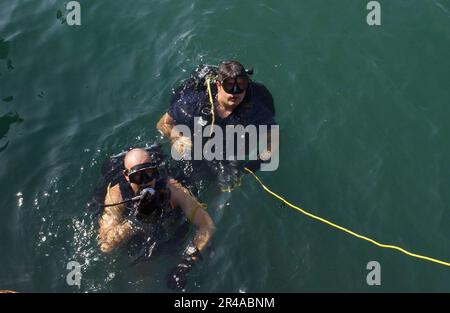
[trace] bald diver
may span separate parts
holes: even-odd
[[[215,230],[215,225],[203,206],[192,193],[176,180],[161,173],[156,156],[145,149],[136,148],[127,152],[123,160],[123,171],[108,185],[103,205],[104,209],[99,220],[99,245],[102,252],[109,253],[125,243],[146,249],[147,258],[151,255],[156,246],[167,240],[176,233],[177,228],[188,220],[196,226],[196,234],[184,250],[180,263],[172,269],[167,278],[168,287],[174,289],[183,289],[186,283],[186,277],[194,265],[201,257],[202,253],[210,242]],[[171,233],[170,228],[175,228]]]

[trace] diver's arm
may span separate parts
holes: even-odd
[[[133,228],[130,222],[123,219],[123,214],[125,207],[123,204],[121,205],[106,207],[103,212],[102,216],[99,221],[99,242],[101,251],[105,253],[109,253],[116,247],[130,238],[133,233]],[[105,205],[121,202],[122,198],[119,187],[120,186],[116,185],[109,189],[104,201]]]
[[[161,133],[165,137],[170,139],[171,144],[175,143],[175,147],[176,151],[182,155],[184,154],[186,149],[191,149],[192,144],[190,138],[183,136],[183,134],[175,129],[174,128],[176,124],[175,120],[171,117],[169,113],[166,112],[157,123],[157,128]]]
[[[181,159],[184,156],[189,154],[192,148],[192,143],[190,138],[183,136],[183,134],[174,129],[175,125],[175,120],[168,114],[170,113],[165,113],[161,118],[157,124],[157,128],[163,135],[165,137],[169,138],[172,145],[172,149],[177,152]]]
[[[215,225],[208,213],[203,209],[201,204],[190,192],[174,179],[170,179],[168,183],[171,191],[171,196],[174,204],[180,206],[184,213],[192,223],[198,228],[193,241],[195,246],[201,253],[210,241],[215,231]]]
[[[175,120],[166,112],[160,119],[157,124],[157,128],[166,138],[170,138],[172,130],[175,125]]]
[[[193,224],[197,226],[197,231],[194,240],[185,249],[181,262],[171,270],[167,277],[167,286],[172,289],[176,290],[180,290],[185,287],[187,280],[187,274],[192,270],[193,266],[199,259],[201,255],[200,253],[208,244],[215,230],[214,224],[208,213],[202,208],[202,206],[190,192],[174,179],[169,179],[168,184],[171,191],[171,200],[173,204],[181,207],[183,211]]]

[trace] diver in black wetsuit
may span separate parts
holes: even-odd
[[[192,150],[192,140],[173,129],[177,125],[187,125],[193,134],[194,118],[199,117],[198,121],[202,126],[211,125],[213,120],[216,125],[224,128],[228,125],[258,126],[263,125],[271,126],[275,124],[274,118],[275,112],[272,95],[264,85],[250,80],[249,76],[253,71],[246,70],[238,61],[227,61],[221,63],[218,67],[210,66],[201,66],[195,70],[191,77],[175,90],[168,110],[161,118],[157,124],[157,128],[165,137],[170,138],[173,148],[181,155]],[[267,161],[271,155],[270,135],[269,138],[268,149],[259,152],[258,159],[237,167],[240,168],[244,165],[254,171],[258,170],[263,160]],[[208,90],[208,84],[211,91],[213,100],[214,114],[212,114],[211,105]],[[223,163],[231,162],[216,162],[217,168],[223,168]]]
[[[215,230],[215,226],[211,218],[196,198],[176,180],[166,177],[161,177],[155,161],[147,150],[138,148],[130,150],[125,156],[123,174],[113,186],[108,186],[104,202],[104,210],[99,221],[99,239],[100,249],[106,253],[111,252],[116,247],[145,232],[155,245],[158,241],[152,238],[179,221],[183,214],[197,227],[196,236],[184,251],[182,261],[171,272],[168,277],[168,287],[178,289],[183,288],[186,282],[186,275],[199,258],[202,252],[208,244]]]

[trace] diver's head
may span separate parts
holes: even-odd
[[[218,93],[218,102],[227,108],[234,108],[238,106],[243,100],[246,94],[250,81],[249,77],[243,65],[236,61],[231,60],[220,63],[218,70],[218,74],[216,82]]]
[[[143,189],[147,187],[154,188],[158,174],[157,165],[152,159],[150,154],[144,149],[136,148],[131,150],[125,155],[124,164],[125,169],[124,174],[126,179],[130,184],[135,192]]]

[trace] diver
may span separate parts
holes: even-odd
[[[246,70],[242,64],[233,60],[221,62],[218,66],[201,65],[192,73],[190,77],[174,90],[169,109],[160,119],[156,127],[162,135],[170,140],[173,149],[182,155],[193,151],[192,139],[173,129],[177,125],[187,125],[193,134],[195,119],[199,117],[198,122],[204,127],[213,123],[223,129],[228,125],[241,125],[245,127],[249,125],[266,125],[270,130],[270,126],[275,125],[275,110],[272,95],[263,84],[252,81],[249,76],[253,74],[253,70]],[[240,162],[234,167],[241,171],[245,166],[254,171],[260,169],[261,163],[270,159],[271,155],[270,132],[268,132],[267,149],[259,152],[256,159],[244,163]],[[222,169],[233,163],[224,158],[225,162],[214,162],[215,168]]]
[[[184,250],[181,262],[172,270],[167,278],[168,287],[174,289],[183,289],[186,283],[186,276],[193,266],[201,257],[202,252],[207,246],[215,231],[215,226],[208,213],[204,210],[204,206],[184,187],[175,179],[161,175],[156,159],[148,150],[136,148],[126,152],[123,163],[123,174],[116,180],[114,185],[109,184],[104,201],[102,215],[99,221],[99,244],[102,252],[107,253],[124,243],[129,242],[145,233],[148,239],[141,241],[142,244],[152,239],[149,255],[157,242],[153,239],[157,237],[173,224],[179,223],[181,218],[185,221],[184,216],[197,227],[195,237]]]

